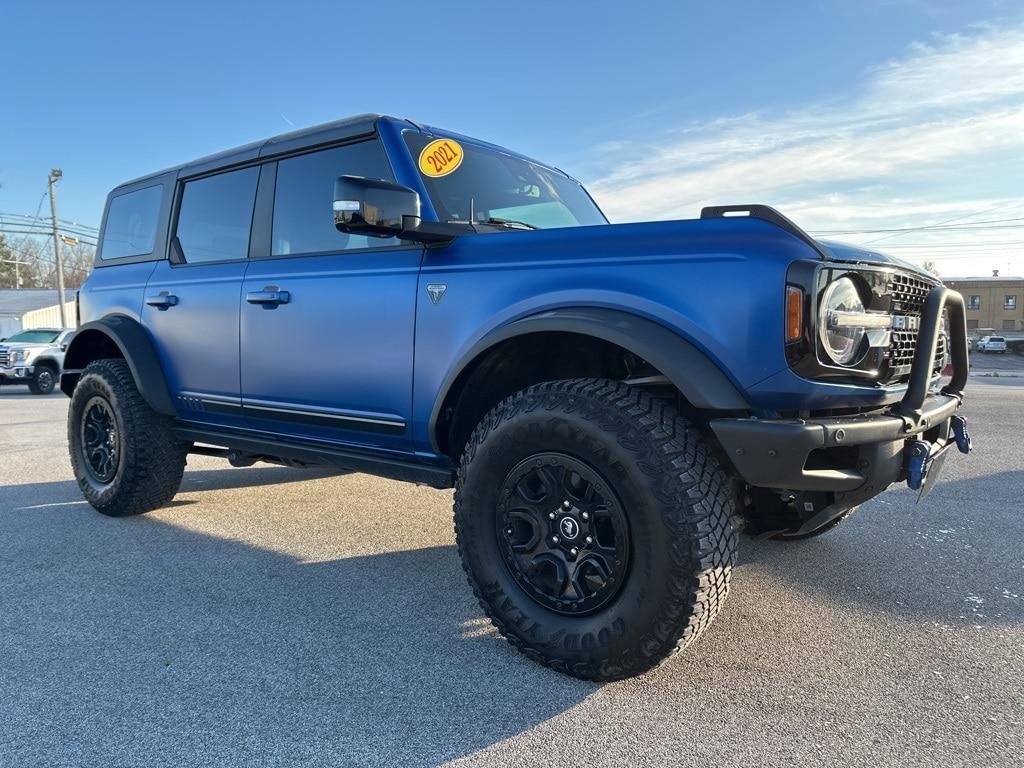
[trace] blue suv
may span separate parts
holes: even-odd
[[[75,475],[86,498],[101,513],[120,517],[153,510],[175,496],[189,452],[223,456],[238,467],[265,460],[294,466],[329,465],[454,490],[455,530],[465,573],[485,612],[510,641],[533,659],[581,679],[610,680],[641,673],[697,639],[719,611],[727,594],[740,529],[789,541],[819,535],[897,481],[927,493],[951,445],[969,451],[966,424],[957,414],[968,370],[963,299],[924,271],[875,252],[817,241],[770,207],[751,205],[704,208],[699,219],[611,225],[580,183],[558,169],[472,138],[390,117],[363,115],[258,142],[125,183],[108,196],[95,269],[79,295],[81,328],[67,351],[60,388],[70,397],[68,445]],[[949,357],[953,376],[941,390],[937,381]]]

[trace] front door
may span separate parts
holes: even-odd
[[[159,261],[147,283],[142,318],[153,339],[172,395],[181,418],[197,422],[240,427],[246,423],[240,408],[239,323],[240,292],[245,271],[259,168],[253,167],[185,182],[174,231],[178,241],[172,249],[172,260]]]
[[[265,255],[251,261],[243,283],[241,307],[241,380],[243,403],[250,427],[288,438],[309,439],[403,452],[411,451],[411,415],[414,324],[417,280],[423,248],[394,240],[343,234],[334,229],[332,211],[334,180],[344,174],[394,180],[380,141],[372,140],[326,149],[277,162],[272,219]]]

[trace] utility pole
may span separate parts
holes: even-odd
[[[67,321],[65,309],[65,293],[62,255],[60,245],[60,237],[58,231],[55,192],[55,183],[63,176],[61,168],[51,169],[48,179],[48,185],[51,213],[52,232],[53,236],[57,280],[58,302],[62,328],[67,328]]]
[[[20,265],[30,265],[30,262],[13,259],[11,260],[0,260],[0,263],[9,263],[15,265],[15,289],[21,289]]]

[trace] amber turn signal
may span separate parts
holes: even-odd
[[[787,286],[786,293],[786,339],[787,343],[799,340],[802,336],[803,302],[803,291],[799,287],[793,286]]]

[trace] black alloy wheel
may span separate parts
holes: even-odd
[[[109,483],[115,477],[120,457],[120,438],[116,419],[110,404],[103,395],[95,395],[85,405],[83,418],[81,422],[81,444],[85,468],[95,481],[101,485]]]
[[[511,575],[529,596],[548,609],[560,613],[580,615],[597,610],[614,598],[625,581],[629,566],[630,542],[628,522],[620,504],[608,484],[593,468],[566,454],[550,452],[535,455],[520,462],[505,478],[496,512],[499,546]]]

